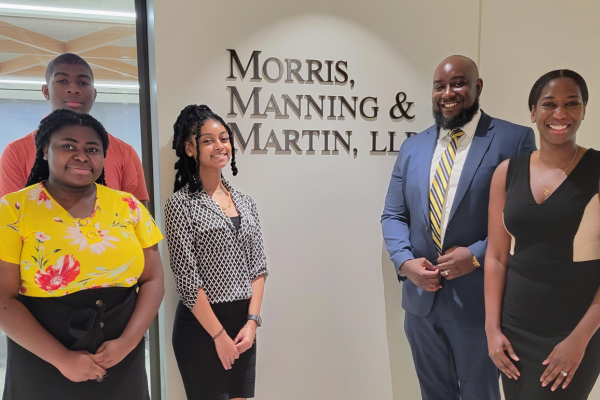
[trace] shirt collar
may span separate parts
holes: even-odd
[[[469,138],[473,137],[477,128],[477,126],[481,117],[481,109],[479,109],[473,117],[471,121],[466,124],[461,128]],[[448,137],[450,130],[441,128],[439,136],[440,139]]]

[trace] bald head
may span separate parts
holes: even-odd
[[[459,55],[453,55],[443,60],[434,71],[432,98],[434,117],[438,126],[455,128],[463,126],[470,121],[479,109],[478,100],[482,92],[483,82],[480,78],[477,66],[470,58]]]
[[[440,70],[449,69],[455,69],[463,71],[465,74],[470,75],[475,82],[479,77],[479,73],[478,68],[475,62],[471,59],[465,56],[459,55],[452,55],[443,60],[438,66],[434,73],[434,77]]]

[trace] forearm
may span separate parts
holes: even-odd
[[[222,325],[214,313],[210,304],[203,289],[199,287],[198,294],[195,305],[192,311],[197,320],[198,320],[204,329],[213,337],[220,332],[223,327]]]
[[[486,314],[485,329],[489,331],[499,330],[501,327],[501,315],[503,296],[505,285],[507,267],[498,260],[490,257],[486,257],[486,271],[484,277],[485,310]]]
[[[265,280],[265,276],[261,275],[255,279],[252,283],[252,288],[253,294],[250,300],[249,309],[248,314],[253,315],[259,315],[260,313],[264,291]],[[248,320],[246,324],[250,325],[256,329],[257,323],[253,320]]]
[[[150,326],[158,311],[164,295],[164,282],[161,278],[156,278],[140,284],[138,294],[134,311],[126,327],[120,338],[127,340],[133,348],[137,345]]]
[[[589,342],[589,341],[596,332],[600,326],[600,288],[594,298],[591,305],[582,319],[573,331],[570,336],[573,336],[585,341],[585,343]]]
[[[0,303],[0,327],[11,339],[22,347],[49,363],[56,366],[64,359],[69,350],[62,345],[58,340],[42,327],[25,306],[15,298],[10,298]]]

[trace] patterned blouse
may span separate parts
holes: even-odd
[[[98,185],[95,208],[89,218],[74,218],[50,196],[41,182],[0,198],[0,259],[20,266],[21,294],[34,297],[48,297],[63,296],[80,290],[102,287],[130,287],[135,285],[144,268],[143,248],[151,247],[162,239],[162,235],[151,216],[141,203],[130,194]]]
[[[187,185],[175,193],[167,200],[165,212],[166,220],[165,226],[172,268],[181,300],[190,310],[194,309],[199,288],[203,288],[209,302],[213,304],[248,299],[252,296],[252,282],[259,276],[268,274],[257,208],[255,203],[250,197],[231,188],[227,181],[223,180],[224,187],[229,191],[240,216],[240,227],[237,231],[231,220],[204,190],[192,194]]]

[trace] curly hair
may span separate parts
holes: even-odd
[[[82,113],[78,113],[67,109],[59,109],[52,112],[41,121],[35,136],[36,157],[25,187],[47,180],[49,177],[49,168],[48,161],[44,159],[44,148],[49,145],[51,136],[60,129],[70,126],[79,126],[88,127],[95,131],[101,139],[104,158],[106,154],[109,144],[109,137],[103,125],[90,115]],[[105,180],[104,168],[96,182],[102,185],[106,185]]]
[[[199,174],[200,168],[200,157],[199,141],[201,127],[209,120],[215,121],[224,126],[228,133],[231,146],[231,160],[230,162],[233,175],[236,176],[238,172],[236,165],[233,133],[230,128],[221,117],[216,114],[206,105],[187,105],[181,112],[174,125],[173,147],[179,160],[175,164],[176,175],[174,186],[174,192],[176,192],[188,184],[191,192],[201,191],[204,188]],[[191,157],[186,154],[185,143],[193,136],[195,136],[196,146],[196,158]]]

